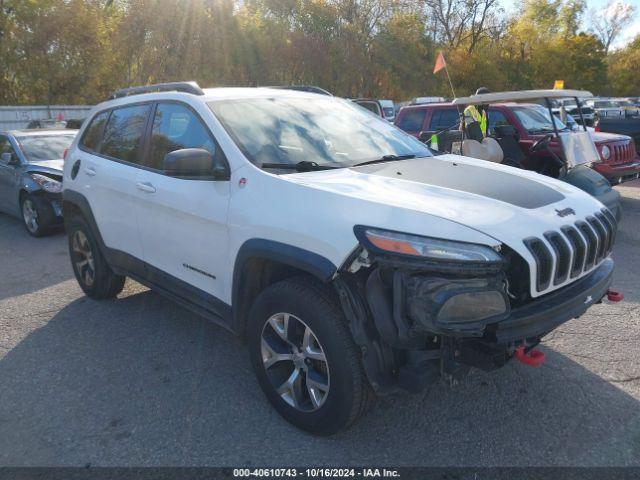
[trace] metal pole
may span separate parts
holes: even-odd
[[[574,97],[578,110],[581,121],[584,131],[587,131],[586,125],[581,108],[581,104],[578,98],[579,97]]]

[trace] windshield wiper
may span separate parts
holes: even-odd
[[[304,172],[326,170],[340,168],[340,167],[325,165],[321,165],[315,162],[311,161],[301,161],[295,164],[283,163],[262,163],[260,168],[267,168],[282,169],[295,170],[298,172]]]
[[[379,163],[395,161],[401,160],[412,159],[417,156],[414,154],[399,155],[389,154],[390,155],[385,155],[378,159],[371,160],[354,164],[350,167],[354,167]]]

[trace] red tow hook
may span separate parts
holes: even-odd
[[[525,352],[525,346],[521,346],[516,348],[515,353],[515,358],[520,362],[526,365],[534,367],[537,367],[543,364],[545,360],[545,354],[541,351],[534,348],[529,351],[530,352]]]
[[[619,302],[623,300],[624,299],[624,295],[620,292],[615,291],[611,290],[607,290],[606,295],[607,293],[607,299],[612,302]]]

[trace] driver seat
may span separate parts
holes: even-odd
[[[504,153],[504,164],[515,166],[522,168],[523,167],[522,163],[526,156],[520,147],[517,137],[517,133],[515,129],[512,125],[498,125],[494,127],[495,136]]]

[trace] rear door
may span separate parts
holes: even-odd
[[[80,162],[77,179],[82,187],[78,190],[87,198],[105,245],[117,254],[124,254],[141,260],[143,255],[138,232],[138,224],[136,214],[136,203],[138,196],[136,185],[142,161],[142,140],[151,109],[151,103],[122,106],[97,114],[86,130],[72,158],[67,160],[72,164]],[[129,263],[126,256],[118,256],[122,261]]]
[[[194,109],[182,102],[167,101],[157,103],[149,129],[146,170],[141,170],[137,180],[137,208],[142,246],[152,280],[170,287],[184,297],[201,304],[204,297],[198,290],[220,299],[226,298],[226,277],[228,269],[228,239],[227,218],[230,189],[228,180],[213,180],[209,177],[187,179],[168,176],[163,173],[163,161],[166,153],[187,148],[203,148],[224,162],[224,155],[206,124]],[[215,310],[215,304],[205,303],[204,307]]]

